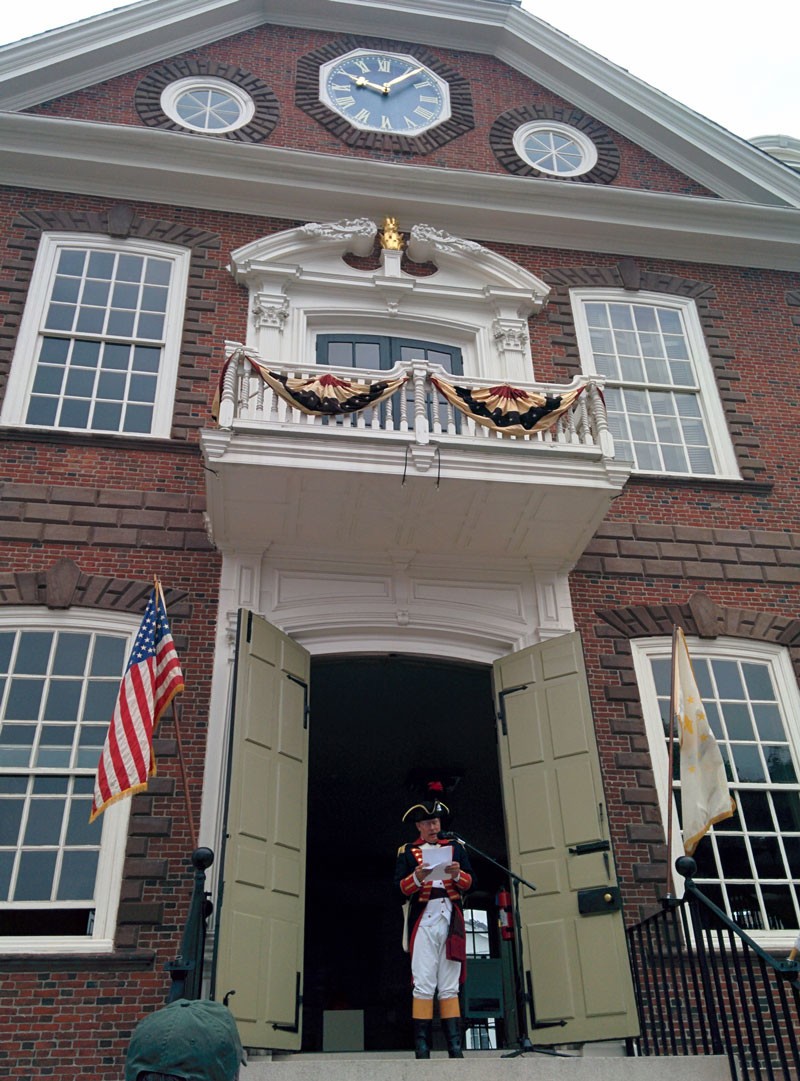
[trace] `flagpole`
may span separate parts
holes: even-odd
[[[674,813],[673,808],[673,791],[675,716],[676,702],[675,698],[677,638],[678,630],[677,626],[673,624],[671,667],[670,705],[669,718],[668,751],[667,849],[667,897],[673,896],[674,890],[674,884],[672,868],[672,850]]]
[[[178,702],[174,699],[172,704],[180,773],[187,813],[192,848],[194,852],[198,847],[197,835],[187,781],[185,762],[182,743],[180,715]]]
[[[180,774],[187,814],[192,851],[198,849],[197,833],[195,825],[193,811],[190,799],[182,740],[180,713],[179,705],[176,698],[172,700],[172,707],[175,729]],[[160,579],[154,575],[154,588],[166,612],[166,604]]]

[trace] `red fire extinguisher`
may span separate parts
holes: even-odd
[[[501,889],[496,896],[496,902],[498,909],[498,922],[500,929],[502,939],[507,940],[513,939],[514,935],[514,921],[511,894],[505,889]]]

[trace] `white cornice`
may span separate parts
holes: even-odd
[[[385,0],[378,9],[372,0],[270,0],[143,0],[136,4],[0,49],[0,108],[11,111],[25,108],[264,23],[375,34],[493,55],[555,91],[725,199],[800,206],[800,179],[793,170],[757,151],[753,146],[641,81],[515,4],[491,0]]]
[[[788,269],[800,269],[800,211],[792,208],[756,205],[610,187],[578,185],[451,169],[444,184],[440,169],[237,144],[153,129],[88,123],[27,114],[0,114],[0,143],[4,148],[1,177],[9,186],[100,195],[121,201],[139,200],[299,220],[335,220],[364,216],[379,220],[392,213],[407,227],[423,220],[452,234],[486,242],[507,242],[714,263]]]

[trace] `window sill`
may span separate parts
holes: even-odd
[[[153,968],[155,959],[155,951],[149,950],[94,952],[88,945],[85,952],[46,951],[21,953],[0,952],[0,968],[6,972],[35,971],[124,971],[149,970]]]
[[[167,450],[172,454],[181,453],[198,456],[200,452],[198,443],[155,436],[135,436],[127,434],[117,434],[93,432],[79,432],[63,429],[48,429],[18,426],[0,425],[4,439],[8,441],[52,444],[60,446],[69,445],[80,447],[97,447],[138,450],[146,449]]]
[[[665,474],[638,472],[632,472],[625,486],[638,485],[654,485],[660,487],[697,488],[707,488],[711,491],[717,492],[721,491],[744,492],[756,495],[771,493],[774,487],[773,481],[752,481],[739,478],[698,476],[678,474]]]

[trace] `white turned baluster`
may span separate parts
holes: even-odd
[[[578,399],[576,405],[576,417],[577,427],[581,442],[585,445],[593,445],[594,442],[589,421],[587,395],[585,391]]]
[[[593,383],[588,385],[587,392],[589,396],[591,416],[596,439],[604,457],[613,458],[615,453],[613,437],[608,426],[606,409],[599,388]]]
[[[426,403],[427,366],[424,361],[413,361],[412,366],[414,393],[414,428],[417,444],[426,445],[430,442],[430,428],[427,414]]]
[[[237,351],[230,356],[223,376],[220,397],[218,423],[220,428],[230,428],[236,414],[236,402],[237,390],[241,377],[241,353]]]
[[[250,387],[252,368],[250,361],[245,356],[242,368],[242,375],[239,384],[239,407],[238,412],[240,418],[249,418],[249,405]]]

